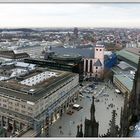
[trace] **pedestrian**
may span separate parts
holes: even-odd
[[[63,131],[61,131],[62,136],[63,135]]]
[[[63,132],[64,131],[60,130],[60,134],[63,134]]]

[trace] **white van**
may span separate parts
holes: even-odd
[[[121,94],[120,90],[116,89],[115,88],[115,93],[120,94]]]

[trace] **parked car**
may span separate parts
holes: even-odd
[[[71,115],[75,112],[71,110],[70,110],[66,113],[69,115]]]
[[[78,111],[84,108],[81,106],[76,110]]]
[[[110,94],[104,93],[101,95],[108,97],[109,95]]]
[[[90,96],[85,96],[88,98],[90,98]]]

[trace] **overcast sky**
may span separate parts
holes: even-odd
[[[49,4],[45,3],[47,4],[0,4],[0,27],[140,27],[140,4],[121,4],[123,3],[117,4],[99,4],[95,3],[89,4]]]

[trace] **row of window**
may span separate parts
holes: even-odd
[[[31,107],[27,107],[29,108],[27,109],[32,111],[34,109]],[[25,105],[21,105],[21,108],[26,108],[26,106]],[[19,103],[15,103],[15,106],[19,106]],[[9,102],[9,105],[12,105],[13,103],[14,102]],[[3,107],[7,107],[7,105],[5,104],[3,104]],[[0,104],[1,106],[1,102]]]
[[[57,89],[54,89],[53,93],[54,92],[58,91],[57,92],[56,96],[54,93],[53,97],[51,94],[49,97],[48,96],[46,102],[48,103],[45,103],[45,108],[46,108],[51,104],[53,103],[51,102],[55,102],[59,97],[58,98],[58,93],[59,95],[61,91],[62,93],[62,88],[64,90],[68,90],[68,88],[71,88],[75,86],[75,85],[76,84],[71,82],[73,79],[73,82],[76,80],[73,78],[71,79],[67,82],[61,86],[60,85],[59,89],[55,88]],[[38,114],[38,113],[43,111],[45,109],[43,108],[44,107],[40,108],[40,111],[39,109],[38,111],[39,107],[38,105],[36,108],[36,110],[38,110],[36,113]],[[41,106],[42,104],[43,107],[43,101],[40,105]],[[59,90],[59,94],[58,92]]]
[[[90,70],[91,74],[93,71],[92,67],[93,65],[92,64],[92,60],[90,60]],[[88,60],[86,60],[86,72],[88,72]],[[98,67],[95,68],[98,69]]]
[[[21,110],[21,113],[26,114],[26,111],[25,110]],[[19,112],[20,111],[19,108],[15,108],[15,111]],[[9,109],[13,109],[10,105]],[[33,113],[28,112],[28,115],[30,113],[31,114]]]

